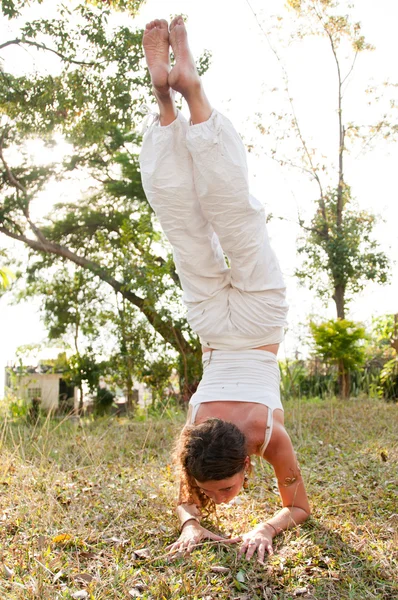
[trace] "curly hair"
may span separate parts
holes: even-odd
[[[204,508],[209,513],[215,511],[215,504],[198,486],[195,480],[202,482],[213,480],[221,480],[231,477],[244,469],[247,455],[247,442],[245,436],[236,425],[216,418],[210,418],[198,425],[188,425],[184,427],[177,442],[174,454],[174,458],[180,477],[180,490],[179,503],[197,504],[200,508]]]

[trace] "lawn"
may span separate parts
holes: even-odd
[[[275,554],[262,565],[237,559],[237,547],[205,542],[187,558],[170,561],[165,557],[165,547],[179,536],[174,510],[176,484],[170,454],[174,439],[184,420],[183,413],[171,408],[157,419],[140,417],[134,420],[63,421],[46,419],[34,427],[21,422],[3,421],[0,434],[0,598],[53,600],[58,598],[117,599],[239,599],[243,600],[308,598],[317,599],[375,599],[392,600],[398,597],[398,406],[374,400],[356,399],[344,403],[334,400],[291,400],[285,403],[287,426],[298,454],[312,506],[312,517],[302,526],[275,538]],[[218,507],[216,516],[207,525],[227,535],[242,533],[272,514],[280,506],[272,471],[265,462],[257,460],[249,487],[232,506]]]

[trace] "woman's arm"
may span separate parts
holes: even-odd
[[[177,507],[177,515],[179,519],[180,523],[181,530],[188,521],[195,521],[200,524],[201,513],[196,504],[181,503]]]
[[[305,521],[308,517],[310,513],[310,508],[301,473],[293,447],[289,436],[284,427],[281,423],[275,422],[273,435],[265,454],[264,458],[273,466],[275,473],[282,502],[283,508],[270,519],[267,522],[275,528],[277,532],[290,528]]]
[[[170,554],[183,554],[190,553],[196,545],[205,539],[227,543],[235,543],[240,541],[240,537],[231,539],[219,536],[204,528],[200,524],[200,518],[201,514],[200,510],[196,504],[180,503],[177,507],[177,514],[180,522],[181,532],[177,541],[167,547]]]
[[[272,438],[263,457],[273,466],[277,480],[283,508],[276,513],[268,520],[242,536],[243,542],[239,554],[246,554],[246,558],[250,559],[257,550],[260,562],[264,560],[265,553],[273,554],[272,540],[278,533],[302,523],[307,519],[310,513],[310,508],[302,477],[295,453],[289,436],[281,423],[275,422]]]

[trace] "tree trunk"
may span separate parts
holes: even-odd
[[[184,406],[189,402],[190,398],[197,388],[199,384],[202,374],[202,350],[200,345],[197,345],[197,347],[189,352],[180,352],[178,363],[178,368],[180,388],[181,400]]]
[[[345,399],[349,398],[350,392],[350,374],[345,369],[343,361],[339,361],[338,369],[339,371],[338,375],[339,395],[341,398]]]
[[[333,300],[335,301],[337,314],[337,318],[340,319],[345,319],[345,288],[341,285],[336,285],[334,289]]]
[[[136,408],[134,399],[133,388],[133,382],[131,374],[132,372],[131,363],[131,359],[129,356],[127,359],[128,370],[126,379],[127,399],[126,409],[127,413],[132,414],[134,413]]]
[[[396,352],[398,355],[398,313],[394,315],[394,329],[391,340],[390,339],[391,346]]]
[[[83,387],[82,382],[80,382],[79,387],[79,397],[78,414],[79,416],[83,416],[84,397],[83,391]]]

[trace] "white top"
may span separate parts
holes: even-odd
[[[265,405],[273,410],[283,408],[280,398],[280,375],[277,358],[272,352],[251,349],[242,351],[231,351],[217,350],[203,353],[203,377],[196,391],[190,399],[190,403],[193,407],[203,402],[209,402],[222,400],[259,403]]]
[[[216,350],[204,353],[202,358],[203,364],[203,377],[195,393],[189,401],[192,408],[191,421],[194,425],[197,412],[201,403],[219,401],[232,401],[258,403],[267,406],[269,410],[264,442],[261,448],[261,455],[265,450],[272,435],[273,423],[273,410],[278,409],[284,410],[280,398],[280,373],[276,355],[268,351],[251,349],[242,351],[230,351]]]

